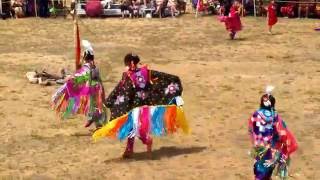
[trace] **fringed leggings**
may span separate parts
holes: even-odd
[[[268,149],[266,153],[259,157],[259,156],[256,157],[256,161],[253,168],[255,176],[255,180],[271,180],[272,173],[274,169],[274,166],[267,167],[263,164],[268,160],[271,160],[272,158],[272,153],[270,149]]]

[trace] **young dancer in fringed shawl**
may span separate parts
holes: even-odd
[[[87,121],[84,127],[89,127],[94,121],[96,128],[100,128],[101,126],[105,124],[106,118],[106,113],[103,107],[103,101],[105,98],[104,89],[99,73],[99,71],[95,64],[94,59],[94,55],[92,45],[87,41],[83,39],[82,43],[85,49],[83,59],[84,62],[81,68],[76,71],[74,75],[70,77],[64,85],[59,88],[52,98],[53,107],[57,112],[61,113],[63,118],[66,118],[70,115],[78,114],[82,114],[87,116]]]
[[[293,152],[297,150],[297,143],[292,133],[288,129],[284,121],[278,114],[275,108],[275,104],[276,100],[271,94],[273,87],[268,85],[267,89],[267,93],[261,97],[260,108],[254,112],[252,116],[249,120],[249,131],[253,145],[252,155],[255,160],[255,163],[253,168],[255,177],[255,180],[271,180],[272,173],[275,168],[277,173],[281,179],[286,179],[288,176],[288,168],[290,161],[290,156]]]
[[[160,136],[176,132],[179,127],[186,133],[188,133],[189,129],[182,109],[183,101],[181,97],[182,91],[182,86],[179,77],[172,75],[148,69],[148,67],[144,65],[140,66],[138,64],[140,60],[138,56],[130,53],[124,57],[124,63],[127,68],[126,72],[123,73],[122,79],[108,97],[105,102],[106,106],[111,110],[111,121],[106,125],[94,133],[93,137],[96,139],[107,136],[117,136],[120,141],[128,138],[127,146],[123,154],[123,158],[130,158],[133,152],[135,137],[138,137],[147,147],[147,151],[151,153],[152,147],[152,139],[151,135]]]
[[[267,8],[267,16],[268,22],[269,34],[272,34],[272,26],[274,26],[277,22],[277,16],[276,5],[274,0],[271,0],[270,3]]]
[[[240,4],[237,0],[235,1],[234,1],[230,9],[228,16],[220,16],[219,19],[220,21],[225,23],[226,28],[229,33],[230,39],[234,39],[237,32],[242,30],[242,26],[240,18],[240,12],[241,8]]]

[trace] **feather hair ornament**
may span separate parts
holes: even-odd
[[[88,40],[82,40],[82,46],[84,47],[85,51],[86,52],[92,55],[94,54],[93,48],[91,44]]]
[[[269,84],[266,88],[266,94],[271,95],[273,90],[274,90],[275,87],[270,85]]]

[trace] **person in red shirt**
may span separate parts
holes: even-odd
[[[272,26],[276,24],[277,22],[277,15],[275,1],[273,0],[271,0],[269,6],[268,4],[267,12],[268,14],[267,15],[268,23],[269,33],[272,34]]]
[[[231,39],[234,39],[237,32],[242,30],[242,26],[240,18],[240,15],[241,7],[239,2],[238,1],[234,1],[234,2],[230,9],[229,15],[226,20],[225,22],[226,28],[230,33],[229,34]]]
[[[230,8],[229,13],[226,13],[225,11],[225,15],[218,18],[220,21],[225,23],[226,30],[229,31],[229,35],[231,40],[233,40],[234,39],[237,32],[242,30],[242,26],[240,18],[241,7],[242,8],[240,3],[236,0],[235,0]],[[227,11],[228,11],[227,7],[226,10]]]

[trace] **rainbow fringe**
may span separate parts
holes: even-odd
[[[97,109],[101,114],[103,106],[102,97],[102,89],[99,85],[91,87],[82,86],[78,87],[84,90],[89,93],[80,93],[76,95],[73,95],[76,93],[69,93],[73,91],[75,91],[66,84],[65,84],[53,95],[52,100],[52,107],[57,113],[61,113],[62,117],[65,118],[69,117],[70,115],[81,114],[88,116],[89,114],[90,113],[94,113]]]
[[[133,137],[148,134],[152,134],[158,136],[163,136],[167,134],[171,134],[176,132],[180,127],[185,134],[190,132],[189,126],[186,120],[184,112],[182,107],[178,107],[174,105],[164,105],[162,106],[145,106],[137,107],[133,109],[128,113],[111,121],[100,129],[96,131],[93,135],[94,140],[97,140],[103,137],[116,137],[120,140],[123,140],[128,137]]]

